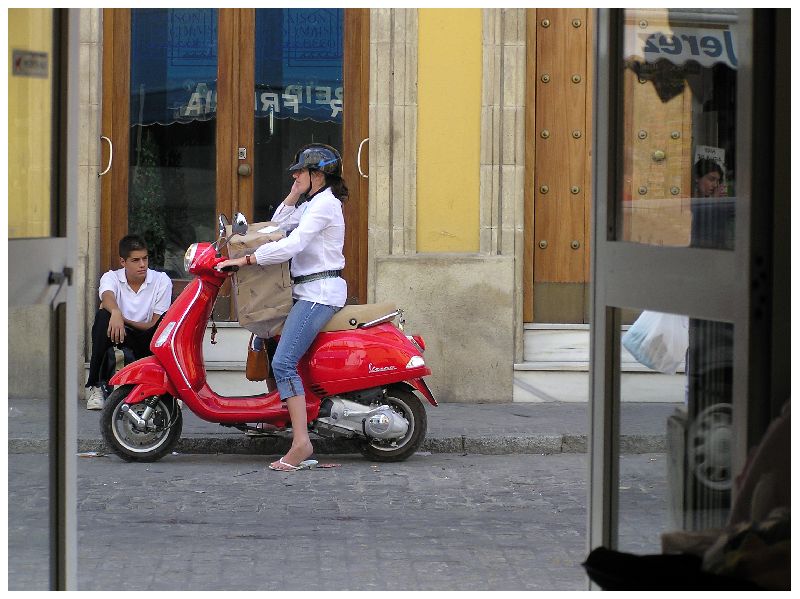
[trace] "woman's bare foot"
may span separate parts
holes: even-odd
[[[297,446],[293,444],[287,454],[281,458],[283,463],[279,460],[270,464],[270,467],[274,469],[283,469],[287,463],[292,466],[296,466],[308,458],[313,454],[313,447],[310,440]]]

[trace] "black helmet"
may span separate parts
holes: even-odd
[[[287,170],[291,172],[303,169],[318,170],[326,174],[341,177],[342,175],[342,161],[340,153],[333,147],[325,144],[317,143],[312,143],[301,148],[295,156],[294,162]]]

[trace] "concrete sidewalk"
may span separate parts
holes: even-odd
[[[510,403],[488,404],[444,403],[435,408],[425,403],[428,417],[428,433],[421,450],[436,453],[462,453],[496,455],[522,453],[586,453],[589,423],[587,403],[549,402],[545,403]],[[184,409],[183,432],[176,449],[179,453],[278,454],[288,449],[288,439],[249,437],[236,430],[201,420],[188,409]],[[624,402],[620,413],[621,453],[665,453],[665,435],[667,418],[682,404],[670,403],[642,403]],[[9,453],[42,453],[47,451],[47,412],[40,400],[9,399]],[[87,411],[82,400],[78,405],[78,448],[80,452],[108,452],[100,433],[100,411]],[[354,442],[343,440],[315,439],[315,451],[321,454],[358,452]]]

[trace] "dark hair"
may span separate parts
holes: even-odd
[[[722,167],[717,161],[710,158],[701,158],[694,164],[694,168],[693,170],[695,179],[699,179],[712,171],[716,171],[720,175],[720,179],[724,177],[724,173]]]
[[[343,178],[327,174],[325,176],[326,184],[330,187],[331,191],[336,198],[343,202],[350,194]]]
[[[124,259],[127,259],[133,251],[148,251],[147,245],[143,238],[133,233],[122,238],[119,243],[119,256]]]

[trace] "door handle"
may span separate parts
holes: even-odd
[[[364,173],[361,166],[361,159],[362,149],[365,143],[368,142],[369,138],[364,138],[361,142],[358,149],[357,158],[357,167],[360,175],[364,178],[368,178],[368,174]]]
[[[237,169],[238,176],[239,175],[244,177],[248,176],[252,173],[252,169],[250,165],[248,164],[240,164]]]
[[[113,144],[109,137],[104,136],[100,136],[101,141],[104,140],[108,142],[109,146],[109,156],[108,163],[106,167],[102,172],[98,173],[98,178],[108,173],[112,165],[113,157]]]
[[[72,284],[73,269],[70,267],[66,267],[60,272],[54,271],[50,271],[48,275],[48,286],[57,285],[58,287],[50,302],[51,308],[53,308],[58,297],[65,283],[70,287]]]

